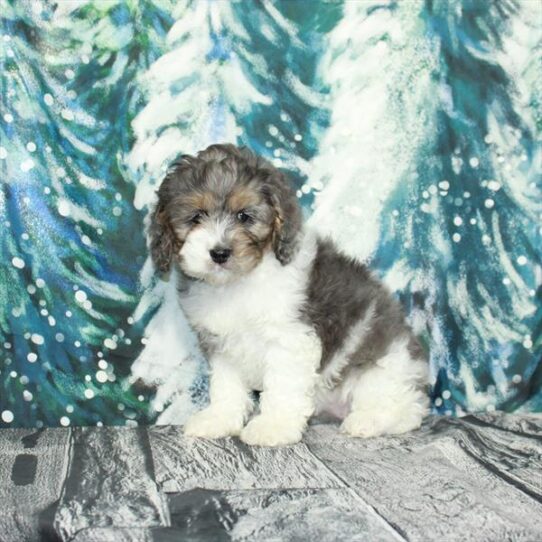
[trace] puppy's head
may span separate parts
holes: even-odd
[[[151,216],[149,231],[151,255],[157,271],[166,273],[175,259],[186,275],[215,284],[224,284],[248,273],[258,265],[267,251],[272,251],[283,266],[290,262],[297,249],[297,240],[301,225],[301,213],[294,191],[283,174],[266,161],[247,150],[230,145],[212,145],[195,157],[186,155],[172,165],[158,191],[158,202]]]

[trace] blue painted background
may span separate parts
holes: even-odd
[[[289,173],[311,225],[334,237],[346,252],[367,262],[402,300],[412,325],[431,351],[434,410],[447,414],[497,409],[542,411],[542,150],[542,4],[534,0],[442,0],[322,2],[307,0],[241,2],[156,0],[32,2],[0,0],[1,125],[0,130],[0,426],[179,423],[206,397],[205,367],[181,313],[168,294],[172,285],[155,280],[147,256],[143,232],[146,213],[167,165],[180,153],[192,153],[214,142],[228,141],[249,146]]]

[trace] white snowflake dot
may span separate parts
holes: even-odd
[[[9,410],[4,410],[1,415],[2,420],[6,423],[10,423],[14,420],[14,416],[12,412]]]
[[[65,416],[62,416],[60,419],[60,424],[65,427],[70,425],[70,421],[69,417]]]
[[[451,397],[451,392],[448,390],[444,390],[442,394],[442,398],[446,400],[450,399]]]
[[[490,209],[494,207],[495,203],[493,199],[489,198],[485,200],[484,204],[486,208]]]
[[[77,290],[75,294],[75,298],[78,302],[82,303],[86,301],[87,299],[87,295],[85,291],[81,290]]]
[[[108,378],[108,376],[106,372],[102,370],[100,370],[96,372],[96,380],[101,383],[103,383],[107,382]]]
[[[36,354],[32,352],[27,355],[27,359],[30,363],[34,363],[38,358],[37,354]]]
[[[522,255],[518,257],[516,261],[517,261],[518,265],[522,266],[526,265],[528,260],[527,259],[524,255]]]
[[[106,338],[103,343],[105,347],[113,350],[117,348],[117,343],[111,339],[110,338]]]
[[[87,399],[92,399],[95,395],[94,391],[91,389],[85,389],[84,394]]]
[[[59,200],[57,208],[60,215],[66,217],[70,215],[70,205],[68,201],[64,199],[60,199],[62,200]]]
[[[25,267],[25,263],[21,258],[17,257],[13,257],[12,260],[12,265],[17,268],[19,269],[23,269]]]
[[[31,341],[35,344],[40,345],[44,344],[44,337],[39,334],[35,333],[34,332],[31,336]]]
[[[25,172],[29,171],[35,167],[35,164],[33,160],[31,159],[27,159],[21,163],[20,168],[23,172]]]

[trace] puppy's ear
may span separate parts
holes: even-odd
[[[268,195],[275,212],[275,221],[273,227],[272,245],[276,257],[282,265],[288,264],[293,258],[298,249],[299,241],[299,236],[302,225],[302,216],[300,207],[295,192],[285,176],[278,170],[274,169],[268,179]]]
[[[169,270],[172,262],[173,254],[177,244],[176,238],[166,213],[165,204],[159,200],[150,216],[150,221],[148,229],[149,243],[150,254],[156,270],[161,274],[166,274]]]

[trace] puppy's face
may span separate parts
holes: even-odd
[[[286,263],[295,247],[294,238],[301,224],[297,201],[283,175],[266,162],[249,153],[228,145],[215,145],[199,154],[197,158],[186,157],[171,169],[158,191],[159,201],[150,226],[151,250],[156,267],[161,271],[166,271],[172,260],[176,260],[182,271],[190,277],[218,285],[228,283],[252,271],[261,261],[265,253],[273,250],[281,263]]]
[[[273,208],[265,199],[256,182],[241,182],[232,176],[224,175],[219,183],[207,178],[200,188],[179,197],[172,222],[174,233],[181,247],[177,255],[180,268],[189,276],[215,284],[226,283],[249,272],[259,264],[265,252],[271,250],[273,227],[275,218]]]

